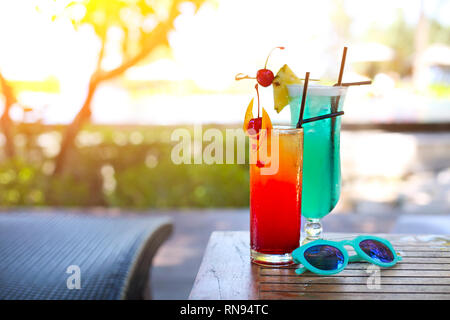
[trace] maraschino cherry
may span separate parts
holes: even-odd
[[[252,145],[258,149],[259,141],[259,133],[262,128],[262,118],[260,115],[260,102],[259,95],[258,84],[256,84],[255,87],[257,93],[258,107],[258,114],[257,118],[251,118],[248,124],[248,129],[247,129],[250,134],[256,134],[256,137],[257,141],[256,145]],[[258,154],[256,166],[260,168],[264,167],[264,163],[259,160],[259,156]]]
[[[257,117],[259,118],[253,118],[249,121],[248,126],[248,131],[252,130],[257,134],[261,130],[262,124],[262,117]]]
[[[284,47],[274,47],[270,52],[266,60],[264,68],[257,71],[257,75],[256,78],[258,83],[264,87],[267,87],[271,85],[274,79],[274,75],[272,71],[269,69],[267,69],[267,66],[268,60],[273,50],[278,49],[284,50]]]
[[[258,114],[257,118],[253,118],[249,121],[247,129],[250,132],[254,132],[252,133],[258,134],[262,127],[262,117],[260,117],[260,101],[259,97],[258,84],[256,84],[255,87],[257,93],[258,107]]]
[[[257,71],[256,79],[257,81],[261,86],[266,87],[270,86],[274,80],[274,76],[273,72],[269,69],[267,69],[267,66],[268,60],[271,54],[275,49],[279,49],[283,50],[285,48],[283,47],[274,47],[270,52],[266,60],[264,68]],[[240,73],[235,76],[236,81],[237,80],[248,79],[255,79],[254,77],[251,77],[247,75],[242,75],[244,74]]]
[[[256,78],[257,78],[257,82],[264,87],[267,87],[272,84],[274,77],[274,75],[272,71],[268,69],[262,69],[258,70]]]

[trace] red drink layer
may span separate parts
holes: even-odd
[[[302,129],[275,129],[279,133],[278,170],[275,174],[264,175],[260,165],[250,164],[250,217],[251,249],[260,254],[273,255],[282,255],[289,254],[299,246],[300,234],[302,166],[302,159],[303,133]],[[258,259],[252,254],[252,259],[258,263]]]

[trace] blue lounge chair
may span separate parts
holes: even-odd
[[[68,214],[16,213],[1,213],[0,218],[0,299],[137,299],[150,298],[150,271],[153,257],[160,246],[170,235],[173,227],[169,219],[157,217],[128,216],[124,217],[109,217]]]

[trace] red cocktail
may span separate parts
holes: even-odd
[[[250,188],[250,212],[251,258],[254,263],[269,265],[282,265],[292,263],[291,252],[299,246],[300,236],[301,212],[302,168],[303,142],[303,129],[289,128],[284,129],[274,128],[269,139],[270,161],[261,161],[257,153],[261,148],[255,147],[261,143],[260,139],[251,139]]]

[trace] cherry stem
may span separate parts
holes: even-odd
[[[267,57],[264,68],[265,70],[267,67],[268,60],[273,51],[276,49],[284,50],[286,48],[284,47],[276,47],[272,49]]]
[[[255,87],[257,93],[258,107],[258,119],[260,116],[260,100],[259,95],[258,84],[256,84]]]
[[[239,73],[235,76],[235,80],[237,81],[245,79],[256,79],[256,77],[251,77],[247,75],[241,74],[243,73]]]

